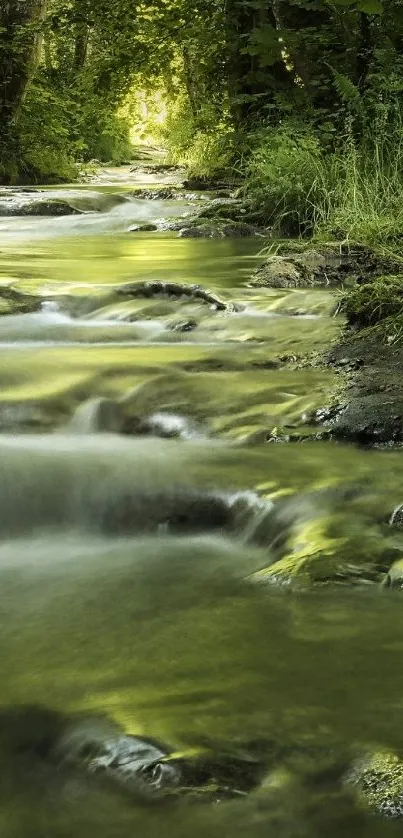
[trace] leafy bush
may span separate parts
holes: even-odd
[[[44,73],[40,73],[29,89],[20,115],[16,124],[14,137],[9,137],[0,150],[0,179],[4,182],[54,182],[74,180],[78,173],[78,163],[93,159],[118,164],[132,157],[132,148],[129,137],[130,127],[128,121],[116,113],[116,106],[90,90],[70,91],[68,87],[57,88]]]
[[[166,120],[160,130],[160,139],[166,146],[172,162],[188,167],[190,175],[198,177],[211,177],[231,167],[234,159],[234,150],[233,133],[224,117],[218,113],[214,106],[205,104],[196,117],[192,112],[188,99],[183,93],[175,101],[169,105]]]
[[[246,195],[254,205],[261,219],[265,224],[273,226],[278,232],[298,234],[310,231],[314,228],[317,206],[322,203],[327,186],[328,169],[324,154],[318,140],[310,129],[291,121],[277,128],[272,127],[262,128],[252,136],[252,142],[254,146],[246,170]]]
[[[69,115],[72,104],[56,92],[49,89],[45,84],[43,79],[39,78],[30,88],[17,125],[19,136],[19,142],[17,148],[19,179],[29,181],[54,182],[73,179],[78,175],[75,160],[78,150],[75,143],[71,140]]]

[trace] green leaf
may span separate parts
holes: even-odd
[[[369,15],[382,15],[384,10],[381,0],[358,0],[357,7],[358,11],[362,12]]]

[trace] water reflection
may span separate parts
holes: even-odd
[[[395,835],[395,824],[370,816],[343,781],[349,764],[367,749],[401,752],[403,613],[399,595],[379,587],[391,564],[403,554],[403,536],[387,522],[403,495],[400,453],[366,452],[323,443],[298,445],[262,444],[263,440],[312,431],[305,416],[325,401],[334,376],[319,367],[299,367],[297,359],[320,348],[334,333],[332,294],[322,290],[286,291],[248,288],[247,280],[260,245],[257,241],[206,241],[123,234],[129,208],[126,201],[107,214],[82,218],[2,220],[2,278],[39,295],[46,304],[39,313],[0,319],[0,658],[2,662],[2,709],[0,713],[0,829],[6,838],[130,836],[136,830],[144,836],[271,835],[287,838]],[[237,765],[255,766],[254,782],[237,800],[227,798],[209,774],[209,803],[181,794],[160,804],[142,801],[72,765],[54,768],[51,745],[22,747],[23,730],[9,709],[23,706],[28,720],[34,704],[37,721],[50,713],[53,721],[83,713],[121,725],[125,733],[157,738],[171,751],[191,761],[206,751],[234,767],[226,781],[233,792]],[[187,298],[115,299],[121,282],[150,278],[202,284],[241,306],[229,316]],[[139,211],[153,218],[158,202],[143,202]]]

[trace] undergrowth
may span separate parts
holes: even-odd
[[[225,114],[218,116],[216,108],[205,104],[196,118],[193,114],[187,97],[182,93],[168,109],[166,119],[160,129],[158,138],[166,148],[172,163],[186,167],[191,177],[213,178],[222,173],[231,170],[234,156],[234,133],[229,125]]]
[[[349,323],[359,327],[365,327],[372,326],[392,317],[403,316],[403,276],[383,276],[374,279],[370,282],[352,288],[343,298],[342,307]]]
[[[245,197],[257,210],[263,223],[272,226],[274,234],[312,236],[359,242],[390,251],[400,247],[403,237],[403,127],[399,117],[390,131],[363,137],[358,144],[349,128],[337,148],[330,152],[325,149],[312,128],[291,121],[278,128],[261,128],[254,136],[255,145],[246,168]]]

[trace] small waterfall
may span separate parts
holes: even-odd
[[[116,536],[149,532],[154,533],[231,531],[231,506],[229,498],[220,493],[201,488],[195,470],[198,454],[203,463],[214,460],[215,448],[201,445],[195,441],[191,446],[185,442],[142,437],[135,439],[107,434],[91,434],[91,429],[101,422],[102,410],[109,410],[108,400],[90,400],[77,411],[75,419],[87,433],[44,436],[0,437],[0,458],[2,465],[2,479],[0,487],[0,537],[20,536],[50,528],[54,530],[70,528]]]
[[[71,432],[81,434],[104,433],[118,433],[122,430],[123,418],[120,408],[117,403],[110,399],[103,397],[87,399],[84,403],[80,404],[74,413],[68,427]]]

